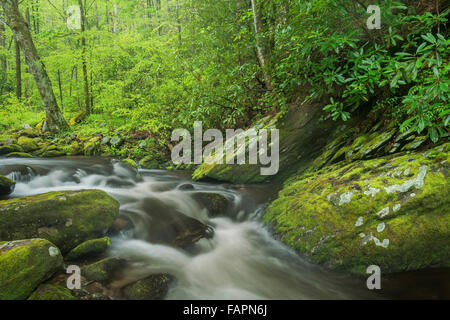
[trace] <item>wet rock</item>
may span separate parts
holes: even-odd
[[[203,238],[211,238],[214,232],[212,228],[196,219],[190,217],[178,211],[174,208],[157,199],[144,199],[144,206],[147,210],[148,219],[146,217],[130,216],[136,226],[145,224],[145,228],[137,228],[136,232],[140,238],[144,238],[149,242],[166,244],[178,247],[185,247],[195,243]]]
[[[386,157],[349,163],[341,162],[313,172],[302,172],[290,178],[277,198],[269,207],[264,215],[264,221],[274,226],[274,231],[283,241],[315,262],[337,270],[343,270],[358,274],[364,274],[368,265],[379,265],[385,274],[437,266],[450,267],[450,205],[448,177],[449,169],[448,154],[450,143],[444,145],[427,151],[427,156],[432,155],[432,159],[421,153]]]
[[[103,253],[110,247],[110,241],[109,237],[104,237],[97,239],[89,240],[82,243],[70,251],[65,257],[68,260],[75,260],[86,257],[93,256]]]
[[[121,162],[135,169],[139,168],[138,167],[137,163],[132,159],[126,158],[128,159],[125,159],[121,160]]]
[[[127,217],[125,216],[120,216],[119,218],[115,220],[111,227],[109,231],[111,235],[116,235],[123,231],[126,231],[131,229],[134,228],[132,221]]]
[[[12,193],[14,190],[16,182],[12,180],[3,176],[4,175],[0,175],[0,196],[4,195],[8,195]],[[2,239],[0,236],[0,240]]]
[[[170,275],[162,274],[156,274],[128,285],[122,289],[122,291],[125,297],[130,300],[159,300],[164,298],[167,294],[170,285],[173,279]]]
[[[179,186],[178,189],[184,191],[190,191],[195,189],[193,185],[191,184],[183,184]]]
[[[26,238],[41,238],[48,239],[60,248],[63,253],[67,253],[78,245],[85,241],[103,236],[118,216],[119,203],[104,192],[99,190],[86,190],[82,191],[65,191],[53,192],[29,197],[6,200],[0,202],[0,240],[14,240]]]
[[[425,143],[428,139],[427,137],[423,136],[415,138],[412,142],[411,142],[405,145],[402,149],[402,151],[409,151],[417,149]]]
[[[37,150],[39,147],[38,143],[33,139],[25,136],[22,136],[18,138],[18,145],[20,145],[23,149],[23,151],[28,152]]]
[[[77,298],[72,294],[70,290],[61,286],[52,284],[43,284],[38,287],[27,300],[46,300],[44,301],[51,300],[77,300]]]
[[[126,260],[119,258],[111,257],[99,261],[81,268],[81,274],[87,279],[91,281],[96,281],[103,282],[112,279],[116,272],[122,268],[126,264]]]
[[[42,239],[33,239],[29,240],[24,240],[12,241],[0,244],[0,300],[12,300],[25,299],[35,290],[38,285],[51,277],[54,273],[62,268],[63,259],[59,250],[49,241]]]
[[[210,216],[213,217],[226,214],[229,206],[229,202],[227,198],[221,194],[209,192],[200,192],[192,194],[192,198],[196,200],[199,204],[208,210]]]

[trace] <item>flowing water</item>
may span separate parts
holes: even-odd
[[[311,264],[275,239],[261,222],[261,215],[269,198],[277,189],[273,186],[245,186],[239,187],[221,184],[192,182],[186,174],[155,170],[132,170],[113,160],[100,158],[67,158],[63,159],[0,159],[0,172],[17,181],[13,197],[19,197],[61,190],[102,189],[120,202],[122,214],[134,222],[135,229],[123,232],[112,239],[112,246],[109,255],[127,259],[131,263],[112,284],[111,296],[120,298],[120,287],[154,273],[168,273],[175,277],[176,281],[169,291],[167,299],[368,299],[383,297],[368,290],[364,279],[356,279],[340,274],[328,272],[315,265]],[[213,227],[215,235],[210,239],[202,239],[186,250],[148,242],[148,231],[152,221],[147,214],[156,208],[161,208],[161,204]],[[209,217],[207,210],[200,207],[192,196],[198,192],[209,192],[220,193],[229,200],[228,215],[221,217]]]

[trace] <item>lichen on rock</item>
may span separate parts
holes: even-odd
[[[348,163],[344,161],[333,165],[326,166],[318,171],[302,172],[288,180],[278,197],[269,207],[265,213],[264,220],[273,226],[274,232],[280,236],[282,241],[314,261],[332,268],[360,274],[365,272],[367,266],[374,264],[380,266],[385,273],[404,271],[436,266],[450,266],[450,206],[448,176],[448,151],[436,147],[425,154],[418,152],[411,154],[385,157]]]

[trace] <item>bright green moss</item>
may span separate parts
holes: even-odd
[[[61,286],[52,284],[44,284],[39,286],[27,300],[47,300],[45,301],[52,300],[77,300],[76,296],[73,296],[70,290]]]
[[[109,237],[102,237],[104,238],[89,240],[84,242],[79,245],[70,251],[65,257],[66,259],[70,260],[74,260],[85,257],[103,253],[110,247],[110,241]]]

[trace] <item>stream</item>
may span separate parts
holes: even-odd
[[[236,186],[216,183],[192,182],[188,173],[141,169],[137,172],[112,159],[75,157],[56,159],[0,159],[0,172],[17,182],[13,197],[20,197],[61,190],[102,189],[121,203],[121,214],[134,222],[133,230],[124,231],[112,238],[112,245],[108,255],[124,258],[130,262],[119,278],[111,282],[111,297],[120,299],[120,287],[155,273],[168,273],[176,278],[167,295],[166,299],[358,299],[405,298],[410,297],[412,286],[418,282],[416,276],[401,276],[400,280],[392,279],[388,290],[375,293],[367,289],[365,280],[327,271],[316,265],[310,263],[274,238],[267,227],[261,223],[261,215],[270,197],[277,192],[277,187],[272,185]],[[214,236],[210,239],[203,238],[194,245],[184,249],[150,242],[148,231],[152,221],[147,214],[152,210],[167,207],[214,227]],[[229,208],[226,215],[219,217],[210,217],[207,210],[200,207],[192,196],[199,192],[214,192],[225,196],[229,202]],[[425,281],[425,287],[437,277],[440,272],[433,272],[430,281]],[[426,292],[432,298],[436,292]]]

